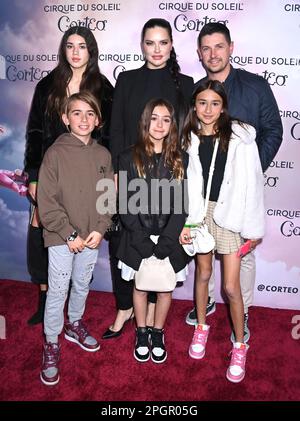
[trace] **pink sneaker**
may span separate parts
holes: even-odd
[[[195,329],[192,341],[189,348],[189,354],[191,358],[197,359],[201,359],[204,357],[206,344],[208,337],[210,326],[208,325],[203,324],[199,324],[199,325],[195,327]]]
[[[236,383],[240,382],[244,379],[245,375],[245,370],[246,358],[247,352],[250,346],[244,343],[236,342],[233,346],[231,353],[231,361],[226,373],[226,376],[229,381]]]

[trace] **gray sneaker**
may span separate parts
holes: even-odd
[[[59,382],[59,369],[60,349],[60,345],[56,343],[49,343],[44,343],[43,350],[43,357],[42,368],[40,374],[40,378],[43,383],[48,386],[55,385]]]
[[[249,317],[248,313],[245,313],[244,316],[244,343],[247,343],[249,341],[250,337],[250,331],[248,325],[248,321]],[[232,331],[230,339],[232,343],[235,343],[236,341],[235,334],[233,330]]]
[[[189,325],[197,325],[197,318],[196,309],[195,307],[187,314],[186,319],[186,323]],[[208,316],[212,314],[216,311],[216,303],[215,301],[211,301],[211,299],[209,296],[206,310],[206,316]]]
[[[68,340],[77,344],[86,351],[90,352],[94,352],[100,350],[100,345],[96,339],[90,335],[88,331],[82,321],[83,320],[77,320],[72,323],[70,322],[66,322],[64,327],[65,337]]]

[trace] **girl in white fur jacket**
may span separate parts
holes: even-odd
[[[240,286],[240,257],[238,252],[246,239],[250,240],[250,250],[254,249],[264,234],[263,176],[253,127],[231,119],[228,114],[227,99],[222,83],[209,80],[199,84],[193,95],[191,107],[185,123],[183,145],[189,156],[188,180],[189,202],[189,216],[185,227],[180,236],[180,243],[185,244],[191,243],[190,226],[202,223],[204,215],[204,202],[209,172],[215,141],[218,137],[219,143],[209,199],[208,211],[205,218],[210,232],[215,240],[215,251],[223,256],[224,276],[224,289],[229,301],[231,315],[236,341],[233,345],[230,364],[226,374],[227,379],[236,383],[242,381],[245,375],[246,355],[249,347],[244,341],[243,325],[244,321],[243,303]],[[191,358],[203,359],[210,327],[206,323],[206,309],[208,297],[208,284],[212,270],[212,252],[196,255],[196,302],[198,325],[196,325],[189,351]]]

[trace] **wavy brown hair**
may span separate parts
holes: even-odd
[[[178,148],[178,131],[175,116],[174,108],[170,102],[161,98],[156,98],[147,102],[140,119],[137,143],[133,147],[134,162],[138,172],[139,176],[145,178],[147,170],[151,170],[153,166],[153,158],[155,153],[154,149],[154,145],[150,138],[149,132],[153,111],[155,107],[160,106],[166,107],[170,114],[171,118],[171,124],[169,133],[164,140],[162,148],[162,153],[164,156],[164,164],[173,174],[174,178],[179,180],[183,179],[184,171],[181,152]]]
[[[191,143],[191,132],[197,135],[201,142],[201,124],[194,109],[197,96],[199,93],[208,89],[213,91],[222,98],[222,112],[214,127],[214,138],[220,138],[220,146],[223,151],[227,151],[232,131],[232,120],[228,112],[228,105],[227,96],[222,83],[216,80],[206,80],[199,83],[193,93],[189,111],[185,121],[183,132],[183,140],[182,147],[186,151]]]

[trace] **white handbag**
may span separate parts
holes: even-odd
[[[194,224],[184,226],[190,228],[190,234],[192,241],[190,244],[182,244],[185,251],[189,256],[193,256],[198,253],[206,254],[213,250],[215,246],[215,241],[213,236],[209,233],[207,223],[206,225],[205,219],[207,212],[210,193],[211,189],[212,179],[214,171],[214,167],[219,143],[219,139],[216,139],[213,153],[210,167],[205,199],[204,214],[203,220],[201,224],[193,225]]]
[[[163,292],[170,292],[174,290],[176,285],[176,275],[168,257],[164,259],[159,259],[153,255],[148,258],[144,258],[141,263],[139,270],[135,274],[135,285],[136,289],[144,291]]]
[[[200,226],[190,227],[190,233],[192,241],[190,244],[184,244],[183,247],[185,251],[189,256],[193,256],[197,253],[201,253],[204,254],[208,253],[214,249],[215,245],[215,241],[213,236],[209,233],[207,224],[204,221]]]

